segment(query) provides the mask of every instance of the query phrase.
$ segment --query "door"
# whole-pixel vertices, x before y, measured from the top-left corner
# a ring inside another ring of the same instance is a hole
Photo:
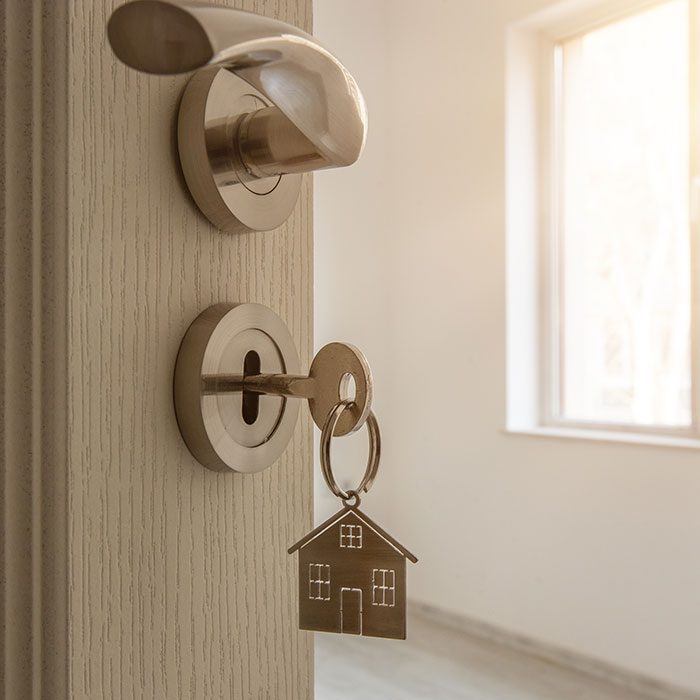
[[[360,635],[362,634],[362,593],[361,589],[351,588],[341,588],[341,629],[342,633]]]
[[[306,176],[301,197],[288,223],[272,233],[221,235],[199,212],[184,186],[176,150],[176,108],[188,76],[152,77],[119,65],[106,42],[105,26],[117,0],[4,0],[0,8],[0,146],[5,163],[2,256],[3,369],[2,438],[4,453],[2,492],[2,644],[4,698],[98,700],[182,698],[310,698],[312,694],[312,635],[298,631],[296,565],[285,549],[311,527],[312,490],[309,416],[303,411],[292,443],[275,466],[259,474],[213,473],[196,464],[180,437],[172,406],[172,373],[181,336],[198,313],[215,302],[258,302],[269,306],[287,322],[307,368],[312,340],[312,283],[311,178]],[[217,0],[221,3],[277,17],[311,31],[311,0]]]

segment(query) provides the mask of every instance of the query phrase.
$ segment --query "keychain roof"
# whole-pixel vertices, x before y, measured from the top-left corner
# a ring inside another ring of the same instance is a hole
[[[377,533],[376,534],[413,563],[417,563],[418,559],[408,550],[366,515],[355,507],[347,505],[300,540],[288,549],[288,553],[291,554],[300,549],[310,542],[315,539],[340,520],[352,513],[361,521]]]

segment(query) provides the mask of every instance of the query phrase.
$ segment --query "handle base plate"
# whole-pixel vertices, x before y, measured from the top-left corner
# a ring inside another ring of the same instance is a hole
[[[183,94],[178,117],[178,145],[181,164],[188,187],[199,208],[211,223],[224,232],[237,233],[272,230],[282,225],[290,216],[297,202],[302,182],[302,175],[289,175],[246,181],[245,173],[232,156],[237,126],[242,116],[270,105],[269,100],[243,80],[226,69],[212,67],[196,72],[190,80]]]

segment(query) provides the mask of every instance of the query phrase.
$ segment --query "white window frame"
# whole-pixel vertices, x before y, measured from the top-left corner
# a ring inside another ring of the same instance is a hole
[[[363,534],[361,525],[349,524],[341,524],[340,529],[340,548],[357,549],[361,549],[363,542]]]
[[[556,47],[565,41],[663,3],[667,0],[590,0],[581,4],[561,3],[510,26],[507,38],[507,126],[506,130],[508,285],[507,301],[508,329],[508,386],[507,431],[561,437],[576,437],[692,447],[700,448],[700,127],[700,0],[689,0],[690,16],[691,148],[689,182],[693,207],[691,214],[691,322],[692,424],[688,427],[641,426],[567,419],[560,412],[560,323],[558,227],[557,118],[557,90],[554,58]]]

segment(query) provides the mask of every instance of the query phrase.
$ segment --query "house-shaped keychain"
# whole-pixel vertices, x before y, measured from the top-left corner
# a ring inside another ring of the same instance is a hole
[[[416,564],[417,558],[354,506],[346,506],[290,548],[289,553],[299,551],[299,609],[300,629],[399,639],[406,639],[406,558]]]

